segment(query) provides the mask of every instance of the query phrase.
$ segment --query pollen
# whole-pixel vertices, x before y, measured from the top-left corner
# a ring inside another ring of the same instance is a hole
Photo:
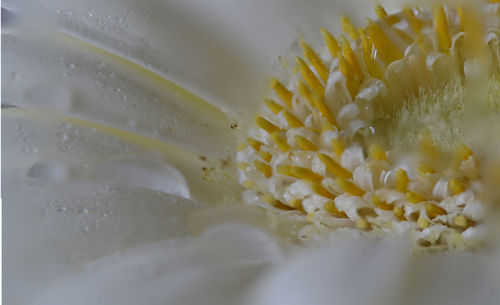
[[[355,230],[366,236],[398,236],[410,238],[416,249],[472,249],[479,243],[469,243],[472,234],[469,228],[483,225],[483,220],[476,211],[484,198],[481,193],[480,154],[476,154],[481,148],[472,141],[464,141],[464,134],[460,126],[465,109],[463,89],[452,91],[453,87],[467,88],[466,83],[470,79],[471,63],[488,62],[487,76],[497,80],[500,60],[498,49],[500,16],[500,4],[494,4],[482,13],[483,23],[493,25],[487,30],[480,25],[476,14],[463,7],[437,6],[431,9],[407,7],[398,12],[390,13],[380,5],[375,6],[376,19],[366,19],[366,25],[357,27],[347,16],[338,21],[343,33],[332,33],[321,27],[322,43],[297,39],[302,51],[295,58],[295,66],[287,68],[290,74],[288,79],[271,78],[269,95],[263,99],[263,107],[248,130],[244,132],[236,157],[241,184],[278,213],[293,214],[333,232],[342,226],[344,230]],[[458,238],[453,244],[445,241],[450,233]]]

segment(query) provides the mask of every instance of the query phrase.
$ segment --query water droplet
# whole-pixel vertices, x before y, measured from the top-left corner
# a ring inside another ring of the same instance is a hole
[[[55,181],[66,181],[69,177],[69,169],[63,164],[57,162],[53,162],[49,161],[45,162],[37,162],[30,167],[27,174],[29,178],[41,179],[45,179]]]

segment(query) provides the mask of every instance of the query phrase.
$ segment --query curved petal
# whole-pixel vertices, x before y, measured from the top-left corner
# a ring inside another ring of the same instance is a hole
[[[184,240],[144,246],[107,257],[88,265],[84,270],[78,271],[52,284],[50,289],[37,298],[34,304],[87,304],[91,303],[110,304],[237,304],[250,283],[255,281],[268,264],[280,258],[280,250],[271,237],[254,227],[232,224],[214,228],[200,237],[200,240]]]

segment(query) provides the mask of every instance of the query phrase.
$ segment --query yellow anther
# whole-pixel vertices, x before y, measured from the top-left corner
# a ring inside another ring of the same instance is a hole
[[[464,22],[465,24],[464,15],[464,7],[462,5],[458,5],[456,11],[457,11],[457,15],[459,20],[460,28],[461,31],[464,31]]]
[[[321,59],[314,51],[309,45],[302,40],[300,40],[300,43],[302,47],[304,52],[304,56],[312,65],[315,69],[318,74],[325,83],[328,79],[329,72],[327,68]]]
[[[295,209],[305,212],[304,211],[302,203],[302,200],[300,199],[295,198],[290,201],[289,205]]]
[[[295,140],[297,144],[302,150],[306,150],[315,151],[317,150],[317,146],[304,137],[303,137],[299,135],[295,135]]]
[[[350,36],[352,40],[357,40],[359,37],[358,33],[356,29],[352,23],[347,17],[343,16],[340,19],[342,26],[342,30]]]
[[[444,209],[436,205],[431,203],[427,203],[425,206],[426,211],[427,215],[430,219],[434,219],[436,217],[440,215],[446,215],[447,213]]]
[[[451,40],[448,26],[447,17],[443,6],[439,6],[433,10],[434,22],[435,29],[439,42],[440,47],[440,51],[447,53],[451,46]]]
[[[304,125],[302,121],[286,110],[282,112],[283,116],[287,122],[290,128],[292,128],[303,127]]]
[[[455,225],[459,226],[460,227],[464,228],[468,226],[468,222],[465,216],[463,215],[459,215],[455,217],[454,220]]]
[[[242,151],[248,147],[247,144],[243,143],[239,143],[241,144],[238,144],[237,149],[238,151]]]
[[[318,183],[313,183],[312,182],[311,187],[314,193],[316,193],[316,194],[333,200],[336,196],[330,192],[320,184]]]
[[[420,228],[424,229],[429,227],[429,222],[421,215],[420,215],[417,221],[417,223]]]
[[[279,166],[276,171],[279,174],[288,176],[304,180],[315,183],[319,183],[322,181],[323,177],[313,172],[309,169],[301,167],[293,166]]]
[[[284,85],[275,78],[273,78],[270,83],[270,86],[282,100],[283,102],[291,108],[292,107],[292,103],[293,95]]]
[[[452,191],[455,195],[457,195],[465,191],[466,189],[465,183],[461,180],[456,178],[453,178],[449,180],[449,186]]]
[[[367,33],[370,35],[373,40],[374,45],[383,61],[387,64],[399,59],[403,58],[403,54],[399,48],[389,39],[380,26],[376,23],[368,19],[368,25],[366,29]]]
[[[343,218],[347,218],[347,215],[343,212],[338,210],[336,206],[334,201],[329,201],[324,204],[324,209],[328,212],[333,214],[338,217]]]
[[[407,192],[406,195],[407,200],[411,203],[416,204],[418,203],[426,200],[423,196],[415,192]]]
[[[377,16],[381,19],[383,19],[388,16],[388,15],[384,8],[379,4],[377,6],[376,4],[375,11]]]
[[[373,49],[373,44],[367,36],[366,32],[364,29],[360,29],[359,31],[362,43],[363,49],[363,55],[366,66],[370,75],[375,78],[382,79],[383,75],[382,71],[381,70],[372,53]]]
[[[253,189],[255,185],[251,180],[245,180],[242,185],[247,189]]]
[[[269,99],[265,99],[265,104],[269,109],[269,110],[275,114],[277,114],[283,110],[284,110],[284,107],[283,107],[274,101],[275,100]]]
[[[456,155],[461,161],[465,161],[466,160],[471,156],[473,155],[473,153],[471,149],[466,145],[464,144],[460,144],[456,151]]]
[[[356,227],[360,229],[365,230],[370,229],[370,223],[365,219],[361,219],[363,218],[356,220]]]
[[[319,117],[320,122],[321,126],[321,130],[324,132],[328,131],[332,131],[336,130],[332,124],[325,118],[323,117]]]
[[[335,181],[343,191],[352,195],[357,196],[363,196],[365,193],[365,191],[360,188],[356,185],[354,183],[342,178],[337,178]]]
[[[344,57],[349,64],[350,66],[353,70],[355,75],[358,79],[362,80],[364,76],[361,67],[355,54],[351,47],[350,43],[349,42],[345,37],[341,35],[340,38],[341,45]]]
[[[409,181],[408,175],[404,169],[398,168],[395,173],[396,185],[396,187],[399,192],[406,193]]]
[[[256,120],[257,125],[268,133],[271,134],[272,134],[279,131],[280,130],[279,127],[270,122],[266,119],[262,117],[257,117]]]
[[[306,82],[314,93],[319,95],[322,96],[324,95],[324,88],[322,84],[321,84],[314,74],[307,65],[301,58],[297,57],[296,58],[296,62],[300,72]]]
[[[421,163],[418,167],[418,171],[419,175],[422,175],[433,174],[437,172],[431,167],[425,164]]]
[[[263,162],[256,160],[253,163],[253,164],[257,170],[263,174],[268,178],[270,178],[272,175],[272,167],[267,164]]]
[[[377,207],[383,210],[390,211],[394,209],[394,207],[393,205],[381,200],[377,195],[373,194],[371,199],[372,199],[373,204]]]
[[[251,138],[248,138],[247,141],[250,146],[256,151],[259,151],[261,146],[265,144],[261,142]]]
[[[322,28],[321,29],[321,33],[329,51],[332,57],[332,58],[336,58],[338,53],[340,52],[340,48],[337,41],[326,29]]]
[[[402,207],[398,207],[396,205],[393,209],[393,212],[395,216],[402,220],[404,219],[404,209]]]
[[[272,158],[272,154],[270,152],[266,151],[260,151],[259,153],[260,159],[261,157],[264,161],[269,162],[270,162]]]
[[[327,104],[325,103],[324,98],[322,95],[316,95],[314,98],[315,104],[318,110],[323,117],[327,119],[329,123],[337,127],[337,123],[335,118],[333,114]]]
[[[344,145],[342,141],[338,138],[332,140],[332,147],[333,151],[336,155],[340,157],[342,154],[344,150]]]
[[[318,157],[320,160],[325,166],[327,170],[328,171],[333,174],[337,177],[341,178],[346,179],[352,178],[352,173],[340,165],[328,156],[327,155],[322,153],[318,153]]]
[[[303,81],[300,80],[299,79],[297,88],[300,95],[302,97],[308,102],[311,107],[312,108],[316,108],[316,106],[311,92],[309,88],[305,85]]]
[[[261,195],[261,197],[262,200],[279,209],[288,210],[292,210],[293,208],[272,197],[270,194],[265,194]]]
[[[271,136],[274,142],[277,146],[282,152],[287,152],[290,148],[286,140],[286,139],[283,138],[279,132],[275,132],[277,133],[273,133]]]
[[[238,165],[239,168],[244,171],[245,170],[246,170],[249,165],[248,163],[244,162],[239,162]]]
[[[416,35],[419,35],[422,29],[423,23],[422,25],[422,21],[417,18],[413,12],[414,11],[410,8],[405,8],[404,10],[403,8],[403,13],[413,31]]]
[[[372,159],[378,161],[387,160],[386,155],[383,149],[377,144],[371,144],[369,148],[369,154]]]
[[[342,73],[344,76],[346,80],[346,85],[351,97],[355,97],[359,91],[361,84],[358,78],[357,79],[355,75],[353,75],[353,70],[346,60],[343,55],[339,53],[337,59],[338,59],[339,69]]]

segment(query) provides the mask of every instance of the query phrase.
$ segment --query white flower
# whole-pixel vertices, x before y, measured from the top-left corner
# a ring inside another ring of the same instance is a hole
[[[12,1],[2,2],[4,23],[2,31],[3,209],[4,233],[3,290],[5,304],[305,304],[497,304],[500,267],[492,254],[450,254],[415,259],[406,242],[350,240],[360,234],[346,221],[331,226],[344,226],[335,232],[318,225],[323,214],[313,215],[312,225],[296,212],[276,213],[241,201],[263,203],[251,192],[244,192],[231,166],[239,136],[255,112],[267,79],[283,70],[277,56],[295,52],[298,32],[312,38],[322,25],[336,30],[339,14],[349,14],[360,22],[372,7],[360,0],[347,3],[327,1],[140,1]],[[363,163],[363,152],[354,146],[346,150],[356,156],[342,156],[342,164],[351,170]],[[468,229],[467,237],[476,243],[483,228]],[[265,186],[280,190],[286,181],[275,179]],[[327,247],[312,250],[303,245],[313,243]],[[318,171],[326,171],[318,160],[312,160]],[[353,133],[363,126],[350,124],[348,129]],[[330,132],[328,140],[347,135]],[[468,207],[472,216],[482,207]],[[298,191],[289,190],[284,196],[294,197]],[[301,235],[312,235],[301,245]],[[309,156],[295,156],[300,162]]]

